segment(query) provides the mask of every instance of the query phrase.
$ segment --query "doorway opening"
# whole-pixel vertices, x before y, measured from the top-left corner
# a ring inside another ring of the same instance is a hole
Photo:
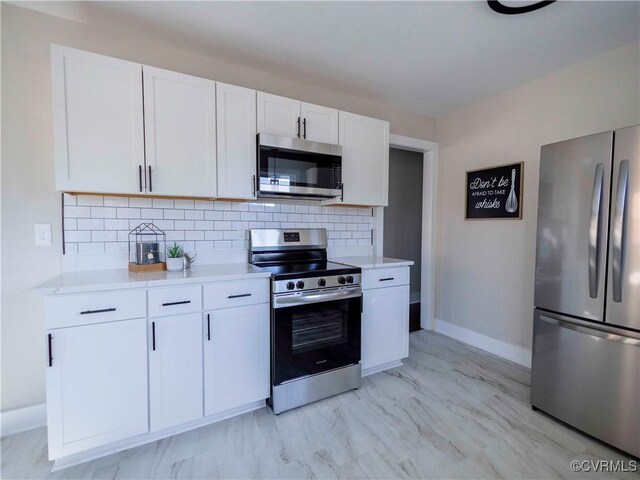
[[[399,258],[414,261],[414,265],[410,269],[410,319],[409,328],[410,332],[421,329],[420,315],[421,301],[421,279],[423,186],[423,153],[395,148],[390,148],[389,157],[389,182],[388,205],[384,210],[384,234],[383,253],[385,257]]]

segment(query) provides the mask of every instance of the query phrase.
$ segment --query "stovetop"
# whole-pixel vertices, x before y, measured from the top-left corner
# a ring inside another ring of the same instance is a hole
[[[302,278],[342,275],[346,275],[360,272],[360,268],[326,261],[321,262],[299,263],[286,263],[275,265],[261,266],[263,265],[254,265],[271,272],[275,280],[295,279]]]

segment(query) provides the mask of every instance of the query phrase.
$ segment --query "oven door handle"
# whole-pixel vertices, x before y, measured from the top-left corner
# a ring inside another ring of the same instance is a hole
[[[318,303],[353,298],[357,298],[361,296],[362,292],[361,288],[355,288],[351,290],[331,293],[323,293],[307,294],[292,296],[273,297],[273,308],[279,308]]]

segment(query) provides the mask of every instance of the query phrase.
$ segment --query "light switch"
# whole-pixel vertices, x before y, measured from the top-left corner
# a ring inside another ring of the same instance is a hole
[[[51,246],[52,242],[51,229],[51,224],[35,224],[35,246]]]

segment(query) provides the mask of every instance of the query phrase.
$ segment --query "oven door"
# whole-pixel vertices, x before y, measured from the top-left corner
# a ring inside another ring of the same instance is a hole
[[[301,139],[259,134],[258,161],[259,180],[258,191],[261,196],[282,196],[335,197],[340,196],[342,191],[341,168],[341,151],[340,146],[308,141]]]
[[[360,287],[337,289],[329,293],[309,292],[278,296],[274,295],[272,301],[272,385],[279,385],[288,381],[359,363],[361,355],[361,327],[362,293]]]

